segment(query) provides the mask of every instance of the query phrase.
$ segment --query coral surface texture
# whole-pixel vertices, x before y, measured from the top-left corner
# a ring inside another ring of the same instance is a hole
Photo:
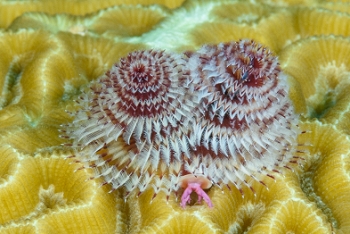
[[[350,233],[350,1],[319,0],[95,0],[0,0],[0,233],[57,234],[160,233],[164,234],[273,233],[301,233]]]

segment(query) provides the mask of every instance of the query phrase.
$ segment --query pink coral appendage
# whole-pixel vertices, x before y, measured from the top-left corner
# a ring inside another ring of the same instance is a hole
[[[189,183],[183,194],[181,198],[181,207],[184,208],[186,207],[186,203],[189,203],[190,201],[190,196],[192,192],[193,192],[197,193],[198,197],[198,202],[199,202],[203,199],[208,205],[211,209],[213,206],[213,205],[209,197],[201,187],[201,184],[197,183]]]

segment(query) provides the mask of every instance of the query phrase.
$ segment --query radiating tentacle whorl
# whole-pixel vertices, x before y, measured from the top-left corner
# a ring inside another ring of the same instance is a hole
[[[191,75],[187,65],[187,58],[181,54],[168,53],[164,51],[149,50],[132,52],[115,64],[108,72],[90,85],[77,100],[78,110],[72,114],[75,118],[73,122],[65,127],[65,134],[73,140],[73,146],[78,146],[83,150],[77,153],[80,162],[85,163],[84,167],[95,167],[96,177],[101,177],[115,189],[124,186],[128,193],[137,187],[141,193],[146,188],[153,177],[162,185],[156,187],[167,187],[168,193],[178,186],[171,177],[180,177],[181,166],[183,157],[190,157],[190,148],[188,139],[189,125],[193,124],[194,117],[199,115],[199,100],[196,94],[194,79]],[[122,148],[129,149],[123,152]]]
[[[271,171],[279,171],[281,167],[288,167],[289,162],[295,162],[298,157],[296,138],[299,133],[298,126],[298,116],[294,111],[291,101],[288,97],[288,88],[286,77],[281,70],[277,59],[264,47],[253,41],[243,40],[238,42],[224,43],[217,45],[207,45],[203,47],[196,53],[190,55],[190,61],[200,63],[195,72],[202,77],[202,88],[208,95],[203,99],[202,104],[206,109],[204,117],[198,119],[191,132],[191,138],[195,140],[195,153],[186,163],[186,169],[188,173],[197,174],[202,174],[217,184],[234,183],[239,189],[243,183],[250,187],[249,177],[257,180],[264,184],[263,180],[266,175],[272,177]]]
[[[189,71],[185,65],[186,61],[183,56],[162,51],[149,50],[147,51],[135,51],[123,58],[116,64],[103,76],[96,81],[90,86],[91,90],[83,93],[77,101],[81,108],[74,114],[75,120],[67,126],[66,133],[77,144],[85,146],[97,141],[97,150],[105,144],[117,139],[121,134],[127,143],[133,137],[138,144],[145,141],[149,144],[155,140],[160,141],[168,132],[181,126],[186,127],[191,119],[194,110],[198,105],[193,94],[193,88],[190,83]]]
[[[101,177],[116,190],[123,186],[128,194],[134,190],[142,192],[149,187],[153,187],[154,195],[163,190],[169,198],[171,192],[177,193],[180,188],[184,189],[181,205],[184,207],[190,200],[190,195],[193,191],[198,194],[198,199],[204,199],[211,208],[213,204],[203,189],[208,189],[213,182],[219,186],[233,184],[241,191],[243,185],[248,186],[254,192],[251,182],[255,180],[265,185],[264,180],[266,176],[274,178],[273,172],[280,172],[282,167],[290,168],[289,163],[297,163],[301,153],[297,148],[297,137],[300,132],[297,124],[299,119],[288,96],[288,84],[275,56],[270,53],[268,49],[253,41],[243,40],[237,42],[223,43],[216,45],[206,45],[196,52],[187,52],[182,55],[153,50],[132,52],[117,63],[103,76],[90,85],[90,90],[85,90],[78,100],[78,110],[72,114],[76,119],[65,127],[65,132],[73,141],[72,146],[79,146],[78,159],[86,167],[94,168],[96,177]]]

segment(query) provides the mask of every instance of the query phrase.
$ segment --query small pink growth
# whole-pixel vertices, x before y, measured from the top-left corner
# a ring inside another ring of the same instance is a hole
[[[202,199],[203,198],[204,200],[208,205],[211,209],[213,206],[213,205],[209,197],[204,191],[199,183],[189,183],[183,194],[181,198],[181,207],[184,208],[186,207],[186,203],[189,203],[190,201],[190,195],[192,192],[196,192],[198,196],[198,201],[199,203]]]
[[[209,197],[203,189],[209,189],[212,185],[212,183],[206,178],[202,176],[198,176],[191,174],[187,174],[189,175],[182,176],[180,180],[181,187],[186,188],[183,193],[182,197],[181,198],[181,207],[184,208],[186,207],[186,203],[190,203],[190,196],[192,192],[195,192],[198,196],[198,202],[201,202],[202,199],[207,203],[210,208],[214,207]]]

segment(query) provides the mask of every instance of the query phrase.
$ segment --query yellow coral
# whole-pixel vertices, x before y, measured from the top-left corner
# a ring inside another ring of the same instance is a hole
[[[123,6],[124,1],[117,0],[99,1],[95,0],[77,1],[16,1],[2,0],[0,6],[0,143],[0,233],[243,233],[350,233],[350,181],[349,177],[350,165],[350,96],[348,91],[350,87],[349,59],[350,49],[350,2],[336,3],[298,0],[294,1],[259,1],[169,0],[134,0]],[[139,197],[133,192],[124,203],[121,191],[107,192],[111,189],[108,185],[101,187],[98,179],[88,180],[93,174],[92,169],[78,170],[81,165],[65,158],[73,154],[59,145],[64,142],[59,137],[59,125],[69,122],[65,109],[70,108],[84,86],[101,75],[123,56],[134,50],[154,48],[180,51],[196,49],[204,43],[215,43],[239,39],[252,38],[266,45],[280,58],[281,66],[287,75],[291,89],[289,94],[294,103],[296,111],[302,115],[300,126],[306,133],[299,136],[300,150],[308,148],[302,167],[296,167],[294,172],[287,170],[266,181],[267,188],[257,184],[255,197],[249,189],[244,190],[244,199],[239,191],[232,186],[223,190],[214,187],[207,191],[214,204],[214,209],[198,204],[182,209],[174,194],[167,200],[164,193],[160,193],[153,199],[153,189],[148,190]]]
[[[296,78],[301,85],[302,94],[305,98],[309,116],[319,118],[324,122],[331,123],[338,127],[344,132],[349,133],[350,129],[347,127],[349,120],[347,117],[349,112],[350,96],[348,91],[350,87],[350,65],[347,61],[348,55],[350,53],[349,38],[338,36],[318,36],[301,40],[282,51],[281,56],[281,61],[285,68],[285,72]]]
[[[84,232],[99,233],[106,231],[110,233],[116,230],[125,230],[125,224],[120,220],[124,219],[122,212],[125,206],[123,200],[117,196],[108,193],[107,188],[100,187],[98,182],[90,181],[86,181],[89,172],[81,170],[76,172],[77,166],[64,159],[64,153],[52,151],[49,153],[39,153],[32,156],[21,153],[15,151],[12,146],[6,145],[0,147],[3,163],[1,171],[2,180],[0,193],[2,210],[0,218],[2,232],[14,233],[20,225],[22,228],[20,232],[27,230],[31,230],[35,233],[80,233]],[[100,216],[99,212],[106,213],[108,217]]]

